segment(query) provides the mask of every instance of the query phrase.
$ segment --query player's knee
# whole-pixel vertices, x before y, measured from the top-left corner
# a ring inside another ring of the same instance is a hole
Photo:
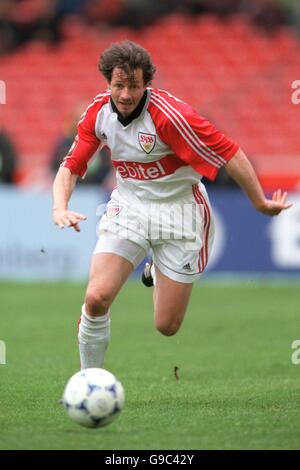
[[[88,289],[86,293],[85,299],[85,303],[86,309],[89,314],[93,316],[101,315],[105,314],[111,305],[112,297],[109,291],[107,291],[104,289],[99,288],[97,289]]]
[[[155,326],[158,331],[165,336],[172,336],[176,334],[180,327],[180,323],[179,323],[172,321],[156,320],[155,322]]]

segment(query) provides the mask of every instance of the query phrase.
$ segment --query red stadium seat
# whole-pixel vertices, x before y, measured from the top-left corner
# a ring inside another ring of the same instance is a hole
[[[236,16],[224,22],[210,15],[189,19],[176,14],[163,19],[152,26],[137,33],[126,28],[110,30],[97,34],[76,20],[68,21],[64,26],[65,40],[56,50],[39,42],[30,44],[13,55],[0,58],[1,78],[7,82],[8,93],[6,110],[2,112],[7,128],[15,138],[21,153],[21,166],[25,168],[47,162],[56,139],[62,131],[74,108],[79,102],[91,99],[106,87],[105,81],[96,70],[100,52],[113,42],[127,38],[137,41],[149,49],[158,68],[155,86],[165,88],[182,99],[189,102],[202,114],[213,120],[217,126],[237,140],[249,154],[268,188],[280,174],[284,174],[283,183],[290,186],[298,179],[292,176],[299,167],[294,161],[299,160],[300,139],[298,130],[299,108],[291,103],[292,81],[300,78],[299,40],[288,29],[281,29],[270,38],[252,27],[242,16]]]

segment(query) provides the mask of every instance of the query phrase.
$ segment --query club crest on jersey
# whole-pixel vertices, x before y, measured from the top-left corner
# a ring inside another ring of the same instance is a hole
[[[140,132],[139,131],[138,136],[139,143],[144,152],[148,154],[153,150],[153,149],[156,143],[156,135]]]

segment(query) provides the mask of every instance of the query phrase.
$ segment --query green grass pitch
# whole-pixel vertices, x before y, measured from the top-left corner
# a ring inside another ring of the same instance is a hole
[[[227,285],[206,281],[195,286],[186,318],[180,332],[173,337],[163,337],[153,329],[151,290],[143,287],[140,283],[131,281],[124,288],[112,307],[112,339],[106,358],[105,367],[117,375],[125,387],[126,401],[124,411],[116,421],[107,427],[95,430],[85,429],[72,422],[58,403],[66,382],[79,368],[76,333],[76,325],[85,288],[84,284],[1,284],[0,339],[6,343],[6,365],[0,365],[0,418],[1,426],[0,445],[1,449],[201,449],[300,449],[300,365],[291,364],[292,342],[300,338],[299,289],[296,283],[245,282]],[[175,378],[174,367],[178,367],[179,381]]]

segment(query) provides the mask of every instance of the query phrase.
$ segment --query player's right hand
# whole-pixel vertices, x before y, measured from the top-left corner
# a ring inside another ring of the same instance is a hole
[[[62,229],[65,227],[72,227],[78,232],[80,232],[80,229],[79,222],[88,219],[85,215],[68,210],[56,208],[54,208],[53,211],[53,222],[57,225]]]

